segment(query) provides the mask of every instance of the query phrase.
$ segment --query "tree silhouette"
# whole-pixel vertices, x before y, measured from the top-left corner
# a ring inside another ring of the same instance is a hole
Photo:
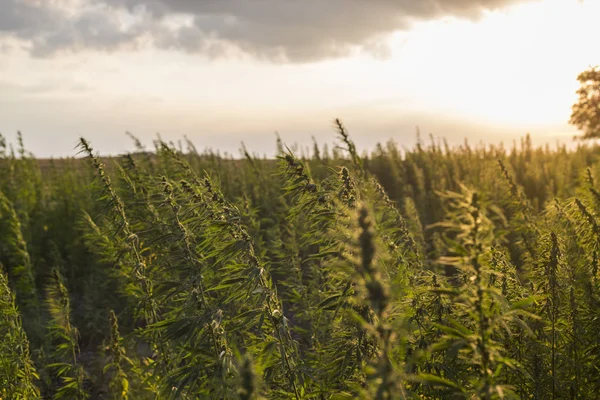
[[[600,138],[600,69],[596,66],[589,69],[579,74],[577,78],[580,83],[580,87],[577,91],[579,98],[577,102],[573,105],[571,117],[569,122],[584,132],[583,136],[578,137],[581,139],[589,139]]]

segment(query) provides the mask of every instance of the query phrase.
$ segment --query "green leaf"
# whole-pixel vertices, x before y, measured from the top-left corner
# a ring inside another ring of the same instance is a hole
[[[440,386],[454,389],[462,393],[464,390],[459,386],[453,382],[441,377],[431,374],[426,373],[422,373],[417,375],[416,380],[425,384],[436,386]]]

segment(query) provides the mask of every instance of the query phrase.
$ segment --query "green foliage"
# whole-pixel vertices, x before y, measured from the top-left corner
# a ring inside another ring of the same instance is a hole
[[[120,399],[127,400],[129,397],[129,380],[124,368],[126,364],[132,365],[133,363],[127,358],[125,349],[122,345],[122,339],[119,333],[118,321],[113,309],[109,314],[110,333],[108,349],[107,348],[110,359],[102,371],[109,374],[109,386],[111,394],[114,399]]]
[[[51,319],[49,326],[50,342],[54,345],[52,358],[56,361],[46,366],[55,372],[53,373],[59,381],[53,399],[74,399],[81,400],[89,397],[84,388],[85,372],[79,361],[80,352],[79,347],[79,331],[71,324],[71,308],[69,294],[57,269],[53,272],[53,278],[47,289],[47,303]]]
[[[10,200],[0,191],[0,234],[3,239],[0,243],[0,262],[6,266],[10,281],[14,283],[14,290],[17,294],[17,303],[21,308],[26,318],[26,324],[29,324],[28,329],[35,339],[39,339],[40,333],[38,298],[34,280],[34,273],[26,242],[23,237],[21,224],[17,214]]]
[[[569,122],[574,125],[585,133],[580,139],[591,139],[600,137],[600,69],[597,67],[592,67],[578,75],[577,79],[580,84],[580,88],[576,91],[579,97],[577,102],[572,106],[572,114]]]
[[[25,332],[22,326],[21,318],[15,304],[14,296],[8,285],[8,281],[4,272],[0,267],[0,335],[2,339],[0,347],[0,397],[3,398],[20,400],[40,398],[40,392],[35,383],[38,376],[29,354],[29,343]]]
[[[103,160],[83,138],[80,144],[84,159],[36,160],[26,153],[20,136],[15,151],[0,136],[0,260],[7,270],[0,277],[0,329],[5,340],[0,348],[0,388],[3,398],[194,399],[588,399],[598,397],[600,355],[600,192],[595,177],[600,173],[599,146],[581,145],[571,150],[532,147],[529,136],[510,148],[419,142],[414,150],[401,149],[392,141],[361,157],[342,122],[334,122],[340,144],[330,150],[315,143],[307,153],[292,151],[277,138],[277,160],[259,159],[242,144],[240,160],[209,151],[200,153],[189,140],[177,147],[158,138],[151,153],[132,135],[137,152]]]

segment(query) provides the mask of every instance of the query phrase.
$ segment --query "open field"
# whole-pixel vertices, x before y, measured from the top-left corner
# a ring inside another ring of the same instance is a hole
[[[22,147],[14,155],[0,147],[0,325],[0,398],[13,399],[204,399],[595,399],[600,391],[600,284],[598,270],[600,251],[600,146],[533,148],[528,137],[516,147],[449,147],[425,142],[406,152],[390,142],[367,155],[359,155],[341,123],[337,127],[336,147],[316,145],[311,155],[294,154],[280,143],[278,160],[247,158],[233,160],[190,150],[183,152],[161,142],[152,153],[142,153],[98,160],[89,142],[81,141],[82,159],[33,160]]]

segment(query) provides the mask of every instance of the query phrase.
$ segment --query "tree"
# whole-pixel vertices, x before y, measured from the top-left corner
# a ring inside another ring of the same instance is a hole
[[[579,98],[577,102],[573,105],[571,117],[569,122],[584,132],[584,136],[578,137],[581,139],[589,139],[600,138],[600,69],[596,66],[589,69],[579,74],[577,78],[581,85],[577,92]]]

